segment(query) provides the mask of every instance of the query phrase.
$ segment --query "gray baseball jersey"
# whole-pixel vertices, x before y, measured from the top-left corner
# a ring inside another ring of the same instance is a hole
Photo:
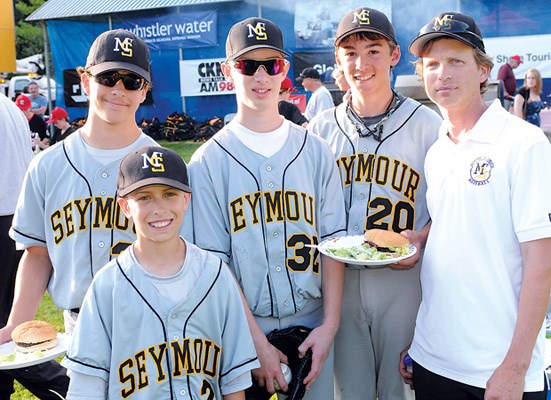
[[[133,226],[120,209],[116,200],[116,183],[120,160],[103,166],[88,154],[81,136],[77,133],[35,157],[28,169],[18,202],[10,234],[15,241],[24,245],[24,247],[37,246],[47,247],[53,268],[52,275],[48,285],[49,292],[56,306],[62,309],[79,308],[95,273],[110,260],[135,240]],[[146,145],[156,144],[151,138],[143,134],[132,145],[130,151]]]
[[[344,103],[335,108],[325,111],[312,121],[309,129],[325,139],[330,145],[335,155],[343,183],[348,220],[347,227],[348,234],[353,235],[363,234],[366,229],[378,228],[398,232],[407,229],[420,229],[428,222],[429,217],[425,201],[426,183],[423,176],[425,155],[428,149],[436,139],[441,120],[437,113],[409,98],[405,98],[402,103],[384,124],[384,134],[380,143],[371,136],[361,138],[346,114]]]
[[[189,296],[174,306],[166,300],[141,268],[136,265],[130,251],[126,251],[98,272],[85,298],[67,355],[62,364],[67,368],[81,373],[99,377],[108,382],[109,398],[156,399],[221,399],[220,386],[259,366],[240,295],[235,280],[227,267],[220,259],[187,242],[187,252],[184,268],[191,263],[201,265],[202,272]]]
[[[229,264],[239,281],[253,315],[281,318],[294,314],[310,300],[321,298],[320,258],[317,249],[308,246],[332,237],[343,235],[345,230],[344,202],[341,185],[334,158],[326,142],[297,125],[289,124],[289,135],[282,149],[268,159],[246,147],[227,126],[195,152],[189,165],[190,180],[194,191],[192,202],[195,243],[201,247],[214,252]]]
[[[441,119],[435,112],[410,99],[403,99],[400,105],[384,124],[380,142],[372,136],[361,137],[346,113],[346,103],[324,112],[310,123],[309,129],[323,137],[328,141],[336,157],[344,187],[347,216],[347,230],[349,235],[362,235],[366,229],[379,228],[399,232],[406,229],[421,229],[429,220],[425,196],[424,159],[427,151],[437,137]],[[400,400],[409,399],[413,393],[403,382],[396,366],[396,357],[412,340],[414,323],[421,296],[418,266],[409,270],[395,271],[388,268],[370,269],[348,265],[345,280],[340,328],[335,338],[335,398],[339,400],[381,397],[388,400]]]

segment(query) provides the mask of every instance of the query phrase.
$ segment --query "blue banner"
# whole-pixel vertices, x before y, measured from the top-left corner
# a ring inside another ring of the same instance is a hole
[[[172,14],[148,18],[122,19],[115,23],[115,28],[120,28],[127,29],[143,39],[152,49],[165,49],[188,48],[212,46],[217,45],[217,11],[209,11],[207,12],[188,12],[184,14]]]

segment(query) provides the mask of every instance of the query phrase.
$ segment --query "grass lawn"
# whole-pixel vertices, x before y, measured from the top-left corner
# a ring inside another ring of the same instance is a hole
[[[59,332],[64,332],[64,326],[62,310],[57,309],[48,294],[46,294],[37,313],[36,318],[38,320],[44,320],[54,325]],[[159,141],[160,145],[170,148],[178,152],[188,162],[193,152],[203,143],[187,142],[175,142]],[[15,392],[11,397],[11,399],[22,400],[33,400],[38,399],[16,382],[15,387]],[[61,356],[58,360],[62,358]]]

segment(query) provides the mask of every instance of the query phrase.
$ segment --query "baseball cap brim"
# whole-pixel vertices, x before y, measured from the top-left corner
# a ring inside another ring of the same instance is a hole
[[[268,49],[273,50],[281,54],[282,57],[287,57],[290,55],[289,54],[274,46],[264,45],[254,45],[237,52],[226,59],[230,60],[234,60],[252,51],[260,49]]]
[[[432,32],[420,36],[413,40],[410,44],[408,48],[410,52],[415,56],[419,56],[425,44],[429,41],[436,38],[444,36],[461,41],[471,47],[479,47],[474,45],[472,41],[467,39],[463,37],[459,34],[448,32]]]
[[[375,28],[358,27],[358,28],[353,29],[346,32],[342,34],[338,37],[335,39],[334,44],[337,48],[339,46],[342,41],[342,40],[351,35],[362,32],[370,32],[379,34],[383,36],[388,40],[394,43],[396,43],[395,39],[383,31]]]
[[[119,189],[118,193],[119,197],[123,197],[141,188],[148,186],[161,185],[170,187],[186,192],[191,193],[192,191],[190,187],[186,185],[181,182],[171,179],[165,178],[155,177],[141,180],[123,189]]]
[[[110,61],[108,62],[104,62],[93,66],[89,68],[92,75],[97,75],[102,73],[111,71],[124,70],[132,72],[138,75],[143,78],[148,82],[152,81],[151,80],[149,72],[145,70],[134,64],[118,61]]]

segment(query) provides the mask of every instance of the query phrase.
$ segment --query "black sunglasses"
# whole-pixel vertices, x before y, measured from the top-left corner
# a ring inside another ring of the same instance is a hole
[[[101,85],[109,87],[114,87],[117,83],[121,79],[126,90],[139,90],[143,88],[146,82],[145,79],[135,74],[121,74],[115,71],[109,71],[94,76],[95,80]]]
[[[482,38],[478,34],[474,33],[467,23],[457,20],[449,19],[442,21],[435,19],[430,23],[422,27],[419,33],[421,35],[429,33],[440,32],[447,32],[454,33],[469,34],[473,36],[482,41]]]
[[[284,71],[285,63],[285,59],[260,60],[256,60],[243,59],[234,62],[234,67],[239,70],[241,74],[248,76],[253,76],[261,66],[264,67],[267,73],[272,76],[278,75]]]

